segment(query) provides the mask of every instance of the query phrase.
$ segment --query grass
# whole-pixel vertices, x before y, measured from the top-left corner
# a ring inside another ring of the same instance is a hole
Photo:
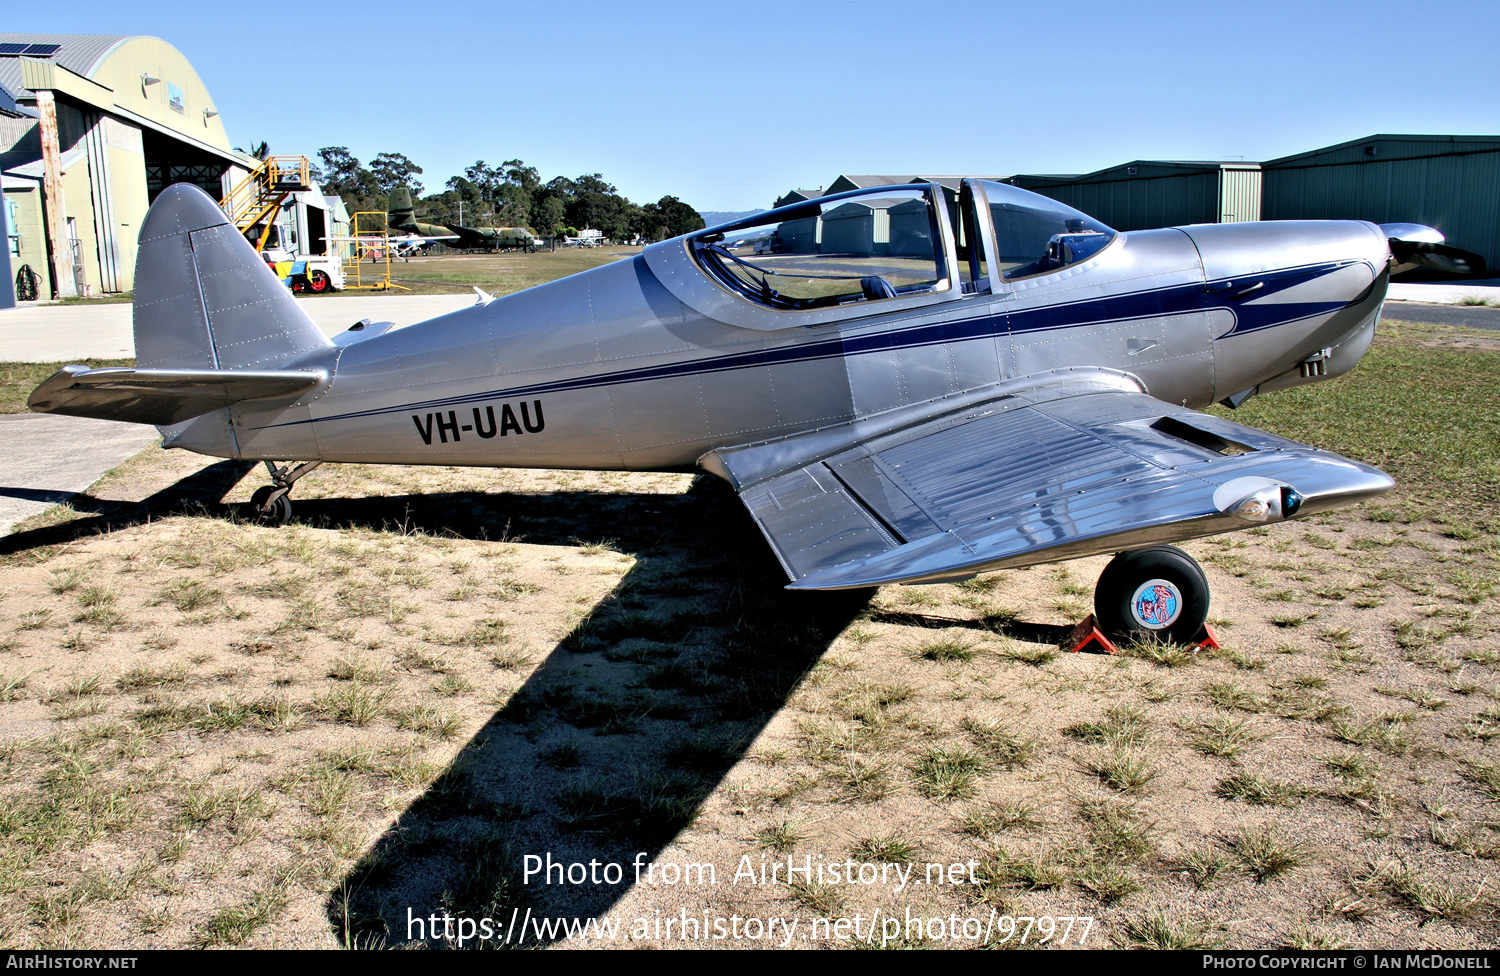
[[[1068,883],[1070,874],[1065,865],[1052,856],[1052,852],[1044,851],[1026,854],[1012,854],[997,848],[990,856],[982,860],[974,875],[983,900],[991,900],[1008,891],[1033,891],[1055,889]]]
[[[1219,948],[1224,943],[1207,929],[1182,919],[1173,918],[1161,912],[1153,912],[1146,916],[1129,919],[1124,926],[1124,938],[1120,943],[1128,948],[1170,950],[1202,950]]]
[[[1160,770],[1147,752],[1127,744],[1117,743],[1107,751],[1088,756],[1081,762],[1084,768],[1099,778],[1101,782],[1123,793],[1136,794],[1143,792],[1160,775]]]
[[[789,820],[785,820],[757,830],[753,836],[760,846],[782,853],[791,851],[801,842],[804,836],[802,824]]]
[[[356,682],[332,686],[323,694],[314,698],[314,707],[334,721],[360,727],[368,726],[383,713],[384,705],[390,694],[386,689],[375,688]]]
[[[920,856],[920,850],[912,840],[902,834],[880,834],[858,840],[848,848],[849,854],[857,860],[878,863],[908,864],[915,862]]]
[[[944,662],[958,662],[967,663],[973,660],[977,653],[977,643],[957,638],[949,637],[926,642],[918,645],[910,651],[913,657],[929,661]]]
[[[494,295],[501,296],[640,253],[640,248],[613,246],[597,248],[560,248],[555,252],[483,254],[455,254],[416,257],[392,263],[392,281],[408,290],[402,294],[473,294],[472,287],[477,286]],[[360,292],[346,292],[310,297],[310,301],[338,301],[342,295],[368,294]]]
[[[1092,864],[1079,872],[1075,877],[1075,883],[1081,888],[1095,896],[1104,905],[1111,905],[1129,895],[1141,890],[1141,884],[1128,870],[1116,864]]]
[[[1111,799],[1083,800],[1079,805],[1079,814],[1087,829],[1090,851],[1109,857],[1136,861],[1151,853],[1154,846],[1151,840],[1154,824],[1145,820],[1134,802]]]
[[[921,863],[980,858],[979,887],[921,889],[911,907],[935,915],[991,904],[1006,914],[1035,914],[1054,902],[1094,914],[1121,943],[1185,946],[1217,942],[1259,877],[1273,896],[1256,914],[1254,940],[1267,946],[1361,941],[1360,914],[1441,922],[1445,938],[1483,940],[1492,905],[1478,886],[1500,846],[1489,813],[1500,795],[1493,618],[1500,523],[1460,488],[1394,496],[1382,504],[1186,546],[1241,597],[1284,596],[1233,615],[1233,648],[1216,654],[1154,644],[1131,656],[1061,655],[1048,643],[1051,603],[1082,597],[1102,562],[996,573],[968,583],[879,592],[869,604],[845,594],[781,594],[785,580],[732,493],[712,480],[663,475],[326,465],[298,485],[300,524],[288,533],[213,515],[217,494],[190,512],[149,508],[149,520],[75,537],[98,516],[79,510],[0,563],[0,665],[12,735],[0,744],[0,925],[17,948],[75,944],[102,930],[135,944],[391,944],[405,902],[503,919],[527,896],[513,867],[538,838],[570,860],[590,851],[646,851],[658,859],[716,844],[721,882],[740,854]],[[1296,406],[1264,423],[1281,434],[1320,411],[1307,436],[1321,447],[1347,436],[1374,444],[1405,405],[1354,390],[1365,414],[1322,407],[1363,384],[1364,366],[1336,384],[1252,400]],[[130,474],[93,491],[104,507],[228,468],[175,452],[148,452]],[[780,889],[792,911],[840,916],[871,908],[871,892],[812,884]],[[564,914],[610,907],[614,892],[548,892]],[[264,480],[257,471],[222,495],[233,506]],[[1399,854],[1412,876],[1358,868]],[[1426,342],[1380,336],[1372,358]],[[1483,430],[1490,418],[1455,415],[1454,427]],[[1277,630],[1270,614],[1299,614],[1300,627]],[[706,894],[679,890],[691,914]],[[558,648],[586,620],[587,638]],[[1466,451],[1436,438],[1431,452]]]
[[[1429,918],[1458,921],[1477,915],[1487,907],[1490,901],[1482,883],[1472,892],[1437,881],[1400,855],[1387,855],[1374,860],[1354,881],[1356,888],[1366,892],[1381,892],[1396,898]]]
[[[1229,861],[1220,850],[1208,846],[1198,846],[1189,849],[1182,854],[1180,861],[1182,872],[1194,886],[1200,889],[1206,889],[1212,886],[1214,882],[1222,878],[1231,865]]]
[[[1236,411],[1214,406],[1208,411],[1372,464],[1391,474],[1409,497],[1438,497],[1478,502],[1493,498],[1500,483],[1500,416],[1486,404],[1493,376],[1500,371],[1500,352],[1485,347],[1460,351],[1421,341],[1436,330],[1382,323],[1383,333],[1403,336],[1395,341],[1376,341],[1353,373],[1339,380],[1337,395],[1319,383],[1249,400]]]
[[[1369,746],[1394,755],[1405,755],[1413,750],[1413,741],[1408,725],[1409,715],[1386,714],[1368,718],[1354,717],[1335,717],[1332,721],[1332,730],[1338,740],[1354,745]]]
[[[1245,719],[1222,716],[1218,716],[1194,727],[1191,734],[1192,743],[1195,749],[1207,755],[1233,759],[1237,759],[1244,750],[1262,738]]]
[[[988,806],[972,808],[964,813],[961,819],[961,828],[964,833],[984,839],[999,833],[1011,830],[1023,830],[1042,826],[1036,807],[1022,800],[1006,800]]]
[[[917,760],[912,771],[920,792],[931,798],[941,800],[964,799],[974,794],[978,777],[989,768],[989,763],[978,753],[959,745],[929,750]]]
[[[12,414],[29,412],[25,402],[35,388],[65,365],[76,362],[94,368],[135,366],[137,362],[133,359],[89,359],[48,364],[25,363],[0,363],[0,413]]]
[[[1227,800],[1240,800],[1253,805],[1289,806],[1308,794],[1308,790],[1302,786],[1268,776],[1263,772],[1231,775],[1220,781],[1215,791],[1218,796]]]
[[[1027,765],[1036,753],[1037,745],[1035,738],[1018,733],[1002,722],[988,722],[967,716],[960,726],[995,765],[1004,769],[1011,769]]]
[[[1246,871],[1262,883],[1281,876],[1309,861],[1310,853],[1306,846],[1293,838],[1283,827],[1273,824],[1257,827],[1244,827],[1230,843],[1230,847]]]
[[[287,900],[283,892],[275,888],[269,888],[256,893],[246,900],[214,912],[196,934],[196,941],[200,947],[209,947],[227,945],[241,945],[250,939],[256,931],[274,920],[286,907]]]

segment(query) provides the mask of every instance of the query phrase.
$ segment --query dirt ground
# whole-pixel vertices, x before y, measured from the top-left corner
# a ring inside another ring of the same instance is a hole
[[[239,507],[266,478],[250,465],[151,449],[0,544],[0,942],[17,947],[248,945],[266,947],[458,945],[444,918],[497,921],[493,943],[756,946],[804,946],[1017,945],[1005,917],[1090,918],[1085,945],[1474,947],[1495,945],[1500,645],[1491,622],[1500,560],[1492,505],[1440,505],[1410,487],[1357,509],[1184,545],[1207,569],[1222,651],[1145,646],[1118,656],[1058,651],[1067,627],[1087,613],[1103,558],[989,575],[962,584],[795,595],[728,487],[685,475],[328,465],[298,483],[293,524],[277,529],[246,522]],[[623,881],[540,884],[527,857],[620,866]],[[533,927],[514,939],[514,919],[613,919],[615,935]],[[852,885],[827,868],[852,862],[886,872]],[[787,883],[786,862],[814,870]]]

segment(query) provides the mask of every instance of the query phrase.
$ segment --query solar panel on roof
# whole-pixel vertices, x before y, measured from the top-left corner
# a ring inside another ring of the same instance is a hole
[[[0,43],[0,56],[12,56],[21,54],[29,45],[24,43]]]
[[[31,44],[22,53],[28,56],[43,57],[48,57],[53,55],[62,48],[60,44]]]

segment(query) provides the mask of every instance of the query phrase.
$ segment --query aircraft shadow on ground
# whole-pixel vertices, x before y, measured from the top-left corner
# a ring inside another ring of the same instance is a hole
[[[514,911],[582,919],[605,915],[635,880],[630,865],[642,852],[649,861],[694,819],[703,803],[846,626],[867,609],[872,591],[796,594],[729,487],[706,477],[684,496],[561,492],[533,495],[461,493],[358,500],[299,500],[296,515],[306,521],[497,540],[503,536],[537,544],[571,545],[605,539],[637,561],[612,591],[551,650],[534,672],[351,871],[327,903],[328,922],[344,944],[446,943],[443,934],[408,925],[409,918],[440,913],[509,922]],[[556,862],[626,864],[620,884],[522,885],[522,856],[549,853]],[[530,932],[527,947],[553,941]]]
[[[294,519],[308,525],[562,546],[607,540],[637,561],[624,577],[549,653],[529,677],[336,887],[324,906],[334,936],[346,945],[451,944],[444,934],[408,928],[408,918],[439,914],[506,921],[529,908],[535,916],[582,918],[605,916],[635,881],[631,865],[639,853],[651,860],[696,817],[702,805],[841,632],[858,617],[908,626],[981,628],[1053,644],[1065,629],[1009,620],[961,620],[869,608],[873,589],[816,594],[787,591],[783,572],[733,492],[719,480],[703,476],[683,495],[558,491],[530,494],[454,492],[421,495],[296,499]],[[42,548],[182,513],[244,518],[244,508],[221,500],[255,465],[225,460],[211,465],[136,504],[77,495],[70,504],[86,517],[0,539],[0,554]],[[562,864],[596,862],[627,865],[620,884],[522,885],[522,856],[549,853]],[[532,929],[523,945],[547,944]]]
[[[258,462],[226,460],[211,464],[138,502],[101,499],[85,492],[56,497],[54,492],[25,493],[28,489],[0,488],[0,494],[40,501],[65,502],[82,517],[58,524],[22,531],[0,538],[0,556],[71,542],[81,538],[108,533],[179,513],[196,512],[223,516],[238,506],[227,506],[222,500]]]

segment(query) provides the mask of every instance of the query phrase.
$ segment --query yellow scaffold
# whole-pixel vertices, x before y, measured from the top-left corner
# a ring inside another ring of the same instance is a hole
[[[240,233],[248,235],[255,227],[264,225],[255,244],[257,253],[264,250],[274,224],[273,218],[288,195],[310,189],[310,160],[303,156],[272,156],[262,161],[260,165],[239,182],[219,204]]]
[[[391,248],[387,226],[387,213],[378,211],[374,212],[361,211],[352,215],[350,246],[343,251],[343,262],[346,289],[388,290],[393,289],[410,290],[391,281]],[[363,258],[372,258],[371,283],[363,282]]]

